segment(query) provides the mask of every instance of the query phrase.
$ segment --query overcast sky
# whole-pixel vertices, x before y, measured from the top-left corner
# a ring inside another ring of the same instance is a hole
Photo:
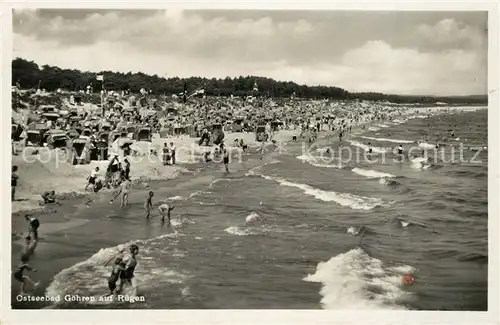
[[[486,94],[487,87],[487,13],[477,12],[383,12],[327,11],[225,11],[137,10],[16,10],[13,16],[14,40],[14,56],[32,60],[40,65],[48,64],[66,68],[94,71],[107,70],[125,72],[131,71],[170,77],[178,76],[227,77],[254,75],[312,85],[338,86],[354,92],[381,92],[394,94],[453,95]]]

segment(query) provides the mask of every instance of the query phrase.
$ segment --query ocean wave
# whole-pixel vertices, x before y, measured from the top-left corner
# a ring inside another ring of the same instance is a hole
[[[410,189],[398,181],[392,178],[380,178],[379,183],[379,184],[387,186],[393,188],[400,189],[398,190],[402,193],[406,193],[410,191]]]
[[[245,219],[245,223],[248,224],[262,219],[260,215],[259,214],[255,212],[251,212]]]
[[[472,177],[477,178],[488,178],[488,173],[486,172],[479,172],[473,175],[475,176]]]
[[[328,262],[321,262],[317,265],[316,272],[305,277],[303,281],[322,283],[320,293],[322,297],[321,302],[323,309],[363,309],[367,310],[374,309],[406,309],[400,304],[410,295],[402,287],[401,277],[404,270],[413,270],[412,266],[404,265],[394,268],[384,267],[382,260],[371,257],[359,247],[333,257]]]
[[[390,178],[395,177],[397,176],[388,173],[380,172],[373,170],[369,170],[358,168],[353,168],[352,171],[353,172],[359,175],[370,178],[386,178],[384,177]]]
[[[241,179],[232,179],[222,178],[220,179],[216,179],[211,182],[209,186],[209,188],[213,188],[215,184],[219,183],[220,182],[229,182],[238,181]]]
[[[422,142],[418,144],[419,147],[425,149],[434,149],[435,147],[435,145],[429,143],[423,142]]]
[[[355,236],[359,235],[360,234],[364,234],[366,230],[366,228],[362,226],[361,227],[357,227],[351,226],[347,229],[347,233],[352,235]]]
[[[245,221],[244,225],[238,226],[232,226],[225,229],[224,231],[232,235],[242,236],[257,235],[262,235],[272,230],[271,228],[263,223],[263,218],[256,212],[252,211],[250,214],[245,217]]]
[[[190,199],[197,196],[205,194],[209,194],[212,192],[200,190],[198,191],[196,191],[190,194],[189,197]]]
[[[180,228],[186,225],[191,224],[195,224],[195,221],[186,218],[182,218],[179,216],[177,216],[172,218],[170,223],[173,227],[178,228]]]
[[[350,193],[339,193],[332,191],[327,191],[316,188],[309,185],[291,182],[281,178],[264,175],[259,175],[265,179],[274,181],[279,183],[279,185],[297,188],[301,189],[305,194],[315,197],[315,198],[325,202],[334,202],[342,206],[348,207],[352,209],[366,210],[370,210],[378,206],[383,206],[384,204],[383,200],[379,198],[357,196]]]
[[[390,126],[383,124],[379,124],[378,127],[385,128],[389,128]]]
[[[374,127],[369,127],[368,130],[370,131],[374,131],[375,132],[380,130],[380,128]]]
[[[167,200],[175,201],[186,200],[188,199],[182,196],[174,196],[172,197],[167,198]]]
[[[359,147],[365,150],[366,151],[368,151],[370,147],[357,141],[353,140],[349,140],[348,142],[353,146]],[[372,151],[375,153],[382,153],[386,152],[386,150],[381,148],[373,147],[372,145]]]
[[[312,166],[320,168],[334,168],[338,169],[342,167],[340,165],[336,165],[323,163],[319,163],[317,158],[322,159],[334,160],[326,157],[317,156],[305,155],[300,155],[302,156],[297,156],[296,158],[307,163]]]
[[[229,234],[239,236],[255,236],[264,235],[269,232],[272,231],[276,231],[269,227],[264,225],[253,227],[255,226],[231,226],[225,229],[224,231]]]
[[[474,262],[480,264],[488,264],[488,256],[486,255],[475,253],[464,253],[457,259],[460,261],[470,262]]]
[[[406,140],[393,139],[381,138],[369,137],[365,136],[361,136],[361,138],[378,141],[390,142],[395,143],[399,143],[408,144],[413,143],[416,141]]]
[[[259,166],[254,167],[249,170],[245,175],[246,176],[253,176],[257,175],[257,171],[261,170],[264,166],[273,164],[277,164],[282,162],[276,159],[273,159]]]
[[[226,228],[224,231],[229,234],[233,235],[242,236],[255,235],[257,234],[253,229],[240,227],[236,226],[233,226]]]
[[[454,249],[436,248],[431,248],[428,250],[428,254],[437,258],[448,259],[454,259],[463,262],[471,262],[479,264],[483,264],[483,265],[488,263],[488,255],[475,252],[465,252],[461,250]]]

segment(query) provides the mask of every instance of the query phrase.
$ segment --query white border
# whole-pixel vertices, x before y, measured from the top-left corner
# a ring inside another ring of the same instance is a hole
[[[132,324],[164,323],[187,324],[310,324],[314,323],[371,324],[419,324],[423,323],[456,324],[499,324],[498,308],[499,304],[498,268],[499,256],[498,246],[499,226],[498,215],[500,198],[499,146],[495,146],[494,139],[500,139],[500,121],[498,80],[500,73],[498,62],[499,54],[499,39],[498,24],[500,11],[498,1],[440,2],[429,1],[411,2],[394,1],[390,2],[282,2],[259,1],[245,2],[241,1],[221,2],[200,1],[194,2],[144,2],[128,3],[116,0],[109,1],[50,1],[19,1],[0,5],[1,19],[2,70],[1,86],[2,109],[10,114],[11,92],[12,25],[11,8],[136,8],[153,9],[166,8],[203,9],[286,9],[347,10],[354,9],[373,10],[470,11],[481,10],[489,12],[489,58],[488,63],[489,119],[489,165],[488,190],[489,214],[488,231],[489,235],[488,312],[396,311],[270,310],[127,310],[30,310],[10,310],[10,302],[11,232],[9,188],[5,186],[1,186],[2,228],[2,246],[0,250],[2,295],[0,297],[0,321],[9,324],[28,324],[109,323]],[[2,121],[2,131],[4,135],[1,139],[2,153],[10,152],[10,135],[6,135],[10,128],[8,116],[5,112]],[[2,159],[2,184],[7,185],[11,167],[10,160]]]

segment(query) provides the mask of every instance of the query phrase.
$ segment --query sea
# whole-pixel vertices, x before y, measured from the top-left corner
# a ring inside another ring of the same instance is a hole
[[[131,192],[129,209],[120,208],[118,203],[110,204],[110,194],[97,195],[91,202],[78,198],[64,202],[49,217],[41,215],[40,240],[36,253],[30,262],[39,271],[29,275],[42,283],[32,294],[49,297],[61,297],[60,301],[30,303],[17,300],[19,284],[12,280],[12,308],[48,308],[219,309],[458,310],[487,311],[488,226],[488,113],[487,108],[469,111],[456,110],[443,114],[427,114],[372,124],[345,137],[341,143],[337,137],[326,137],[310,146],[299,141],[267,148],[263,156],[258,153],[243,155],[239,161],[233,157],[227,174],[222,164],[194,164],[186,167],[191,171],[174,180],[152,181]],[[108,293],[107,282],[112,266],[106,264],[118,251],[132,243],[139,245],[138,265],[135,273],[140,301],[104,302],[96,298]],[[149,190],[154,191],[153,204],[167,203],[175,206],[171,224],[163,223],[156,208],[148,221],[144,214],[144,200]],[[19,244],[13,245],[12,267],[18,264]],[[410,273],[415,281],[410,285],[403,284],[402,277]],[[402,158],[393,152],[401,144],[406,154]],[[440,149],[433,154],[438,137]],[[427,149],[428,160],[423,155],[422,149]],[[363,154],[370,146],[372,155]]]

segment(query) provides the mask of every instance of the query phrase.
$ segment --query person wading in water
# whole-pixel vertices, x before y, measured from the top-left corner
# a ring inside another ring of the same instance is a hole
[[[122,293],[124,284],[126,283],[131,285],[134,291],[133,295],[136,295],[137,288],[135,278],[134,273],[137,263],[136,257],[139,252],[139,248],[136,244],[132,244],[129,248],[129,253],[124,256],[122,260],[123,264],[125,265],[123,271],[121,271],[120,276],[121,281],[119,287],[117,291],[118,295]]]

